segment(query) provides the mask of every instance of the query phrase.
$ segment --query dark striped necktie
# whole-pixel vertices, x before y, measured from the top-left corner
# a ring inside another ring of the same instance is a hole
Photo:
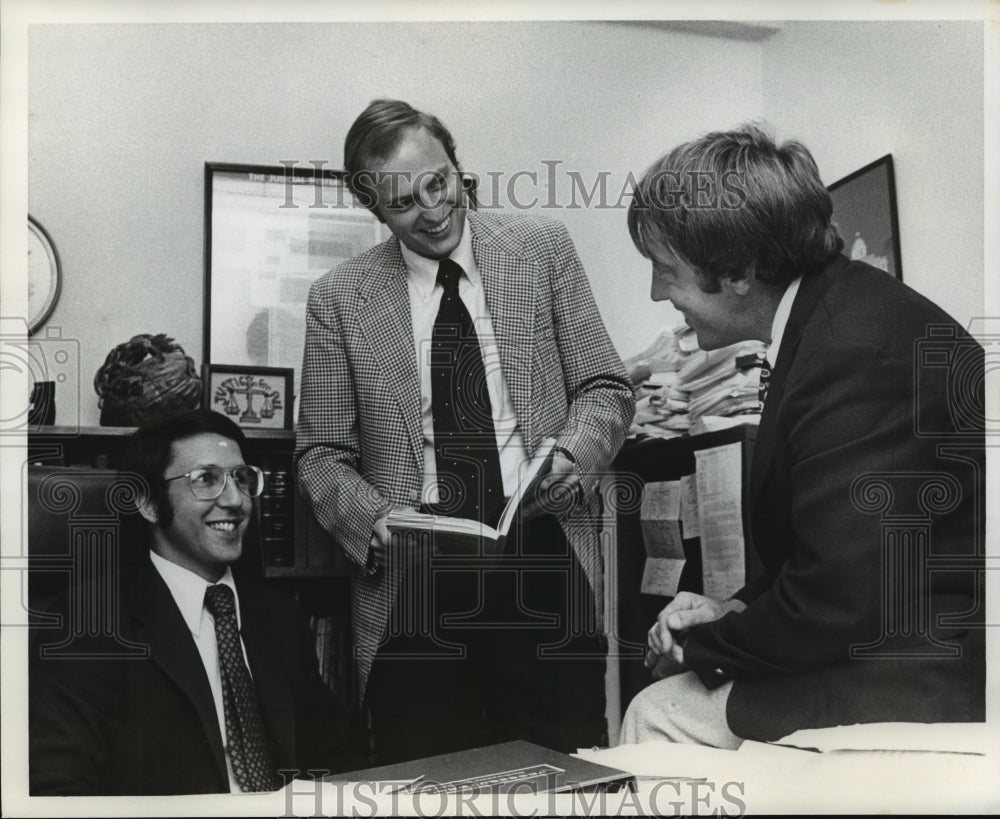
[[[431,380],[434,445],[439,494],[436,510],[442,514],[492,523],[496,512],[504,502],[503,486],[486,371],[473,321],[459,294],[459,282],[464,270],[449,258],[440,262],[437,280],[444,290],[432,334],[431,357]]]
[[[771,365],[765,357],[761,362],[759,378],[759,386],[758,393],[760,406],[762,412],[767,395],[771,373]]]
[[[222,683],[227,750],[234,777],[244,792],[274,791],[281,786],[269,749],[260,707],[249,671],[244,660],[237,624],[234,593],[228,585],[217,584],[206,588],[205,605],[214,618],[218,654]]]

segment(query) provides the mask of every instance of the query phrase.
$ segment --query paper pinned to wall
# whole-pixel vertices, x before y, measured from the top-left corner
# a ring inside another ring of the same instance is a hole
[[[648,557],[645,562],[641,586],[641,593],[672,597],[676,595],[681,573],[684,565],[684,559],[677,559]]]
[[[729,597],[745,584],[745,558],[742,513],[742,456],[740,443],[732,444],[695,451],[696,465],[698,516],[700,530],[703,574],[703,592],[706,596],[723,599]]]
[[[696,475],[684,475],[680,480],[681,489],[680,516],[683,538],[687,539],[700,537],[701,532],[698,517],[697,484]]]
[[[641,588],[643,593],[665,596],[676,595],[678,582],[685,562],[680,526],[682,489],[679,481],[647,483],[644,488],[640,519],[647,558],[644,570]]]
[[[640,513],[640,518],[647,555],[652,557],[671,558],[684,558],[680,530],[681,486],[680,481],[666,481],[645,483]]]

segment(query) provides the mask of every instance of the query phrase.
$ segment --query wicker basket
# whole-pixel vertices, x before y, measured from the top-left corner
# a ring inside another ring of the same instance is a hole
[[[201,382],[193,361],[173,339],[163,334],[140,334],[114,348],[96,374],[94,382],[101,410],[100,423],[104,426],[131,426],[158,422],[177,414],[198,408],[201,402]]]

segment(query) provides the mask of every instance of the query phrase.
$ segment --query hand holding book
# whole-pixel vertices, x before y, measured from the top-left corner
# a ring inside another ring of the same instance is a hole
[[[379,514],[375,521],[370,542],[368,562],[366,568],[366,573],[373,576],[386,562],[387,550],[390,544],[391,536],[387,524],[387,517],[391,508],[387,508]]]
[[[528,495],[522,502],[521,517],[528,520],[565,506],[564,499],[575,498],[582,493],[582,481],[579,470],[570,453],[560,448],[553,448],[551,454],[541,468],[537,480]]]
[[[550,438],[542,442],[532,458],[525,466],[517,486],[503,511],[495,528],[473,520],[428,514],[406,509],[393,509],[384,519],[391,541],[390,548],[409,548],[416,543],[430,540],[434,554],[455,555],[494,555],[499,553],[519,510],[524,514],[538,514],[546,510],[545,495],[538,494],[543,477],[551,479],[551,486],[540,491],[550,493],[567,482],[567,491],[578,491],[579,475],[571,459],[561,454],[558,461],[552,457],[555,440]],[[559,470],[553,475],[553,467],[557,462]]]

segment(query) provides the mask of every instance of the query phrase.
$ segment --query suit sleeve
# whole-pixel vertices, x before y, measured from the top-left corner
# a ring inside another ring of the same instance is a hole
[[[557,438],[557,445],[571,453],[583,475],[597,474],[606,469],[623,444],[634,415],[635,407],[632,386],[624,367],[608,335],[577,252],[565,227],[556,222],[556,231],[553,283],[553,315],[554,329],[569,400],[567,421]]]
[[[106,777],[110,766],[111,749],[120,721],[120,703],[123,670],[120,662],[107,658],[94,659],[76,658],[42,658],[38,656],[38,640],[32,639],[33,658],[29,664],[29,771],[30,793],[37,796],[100,795],[109,793]]]
[[[895,355],[883,349],[844,342],[830,344],[811,361],[802,361],[793,387],[791,376],[779,411],[776,453],[788,475],[791,542],[784,551],[789,555],[768,588],[750,599],[745,610],[692,629],[684,646],[686,664],[698,673],[707,686],[714,687],[734,677],[800,671],[848,659],[851,646],[876,640],[882,631],[882,578],[884,573],[880,515],[859,509],[852,499],[852,482],[866,473],[879,472],[902,476],[934,466],[936,442],[915,435],[912,349],[900,349]]]
[[[360,567],[366,567],[375,520],[387,504],[386,499],[359,473],[360,441],[355,389],[335,308],[315,284],[310,291],[306,312],[306,330],[296,438],[296,461],[299,489],[309,499],[318,522],[333,536],[349,558]]]

